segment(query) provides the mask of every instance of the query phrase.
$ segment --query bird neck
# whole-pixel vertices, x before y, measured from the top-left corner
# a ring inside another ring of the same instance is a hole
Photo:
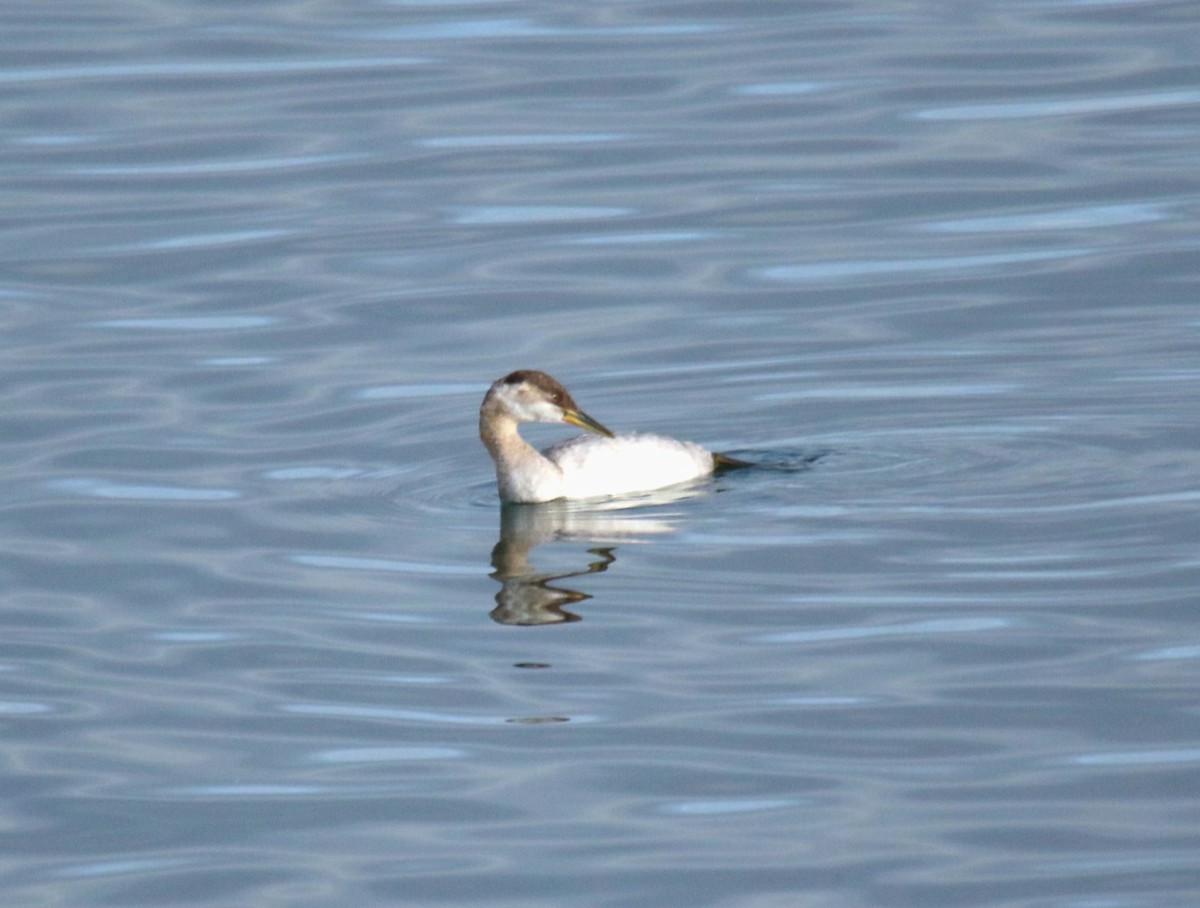
[[[494,461],[499,464],[503,461],[515,459],[519,460],[530,455],[538,456],[536,451],[519,435],[516,420],[504,413],[484,408],[480,412],[479,433],[482,441]]]
[[[559,468],[525,441],[519,433],[517,421],[507,414],[484,407],[480,416],[480,436],[495,464],[498,486],[502,498],[509,501],[538,501],[561,497],[562,472]]]

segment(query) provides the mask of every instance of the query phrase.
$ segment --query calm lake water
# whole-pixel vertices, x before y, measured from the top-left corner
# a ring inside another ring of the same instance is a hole
[[[97,1],[8,5],[0,35],[2,573],[0,656],[0,888],[5,906],[653,908],[1160,908],[1200,904],[1200,74],[1200,5],[1180,2],[750,3],[405,2],[219,3]],[[549,370],[604,424],[694,439],[760,466],[642,499],[500,509],[475,423],[489,381],[520,367]]]

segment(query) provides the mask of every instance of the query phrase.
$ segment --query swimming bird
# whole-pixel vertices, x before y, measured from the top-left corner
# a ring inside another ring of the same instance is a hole
[[[517,370],[492,383],[480,407],[479,435],[495,464],[499,496],[504,502],[527,503],[557,500],[615,496],[667,487],[711,474],[717,467],[746,466],[744,462],[710,451],[696,443],[643,433],[615,434],[580,409],[566,389],[550,375],[536,370]],[[593,433],[558,442],[538,452],[521,437],[517,428],[520,422],[566,422]]]

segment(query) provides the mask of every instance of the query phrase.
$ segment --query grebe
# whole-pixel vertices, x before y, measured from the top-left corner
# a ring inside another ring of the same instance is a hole
[[[495,464],[499,496],[504,502],[523,503],[543,502],[563,498],[574,499],[614,496],[662,488],[705,476],[722,466],[746,466],[744,462],[710,451],[697,444],[651,434],[634,433],[617,435],[582,411],[562,385],[543,371],[517,370],[491,384],[480,407],[480,436]],[[539,453],[520,436],[517,426],[522,422],[567,422],[593,433],[556,443]]]

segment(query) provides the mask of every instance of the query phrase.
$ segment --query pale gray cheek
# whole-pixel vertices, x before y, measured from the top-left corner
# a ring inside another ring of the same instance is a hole
[[[529,408],[533,418],[542,422],[557,422],[561,420],[561,410],[557,407],[543,402],[539,402]]]

